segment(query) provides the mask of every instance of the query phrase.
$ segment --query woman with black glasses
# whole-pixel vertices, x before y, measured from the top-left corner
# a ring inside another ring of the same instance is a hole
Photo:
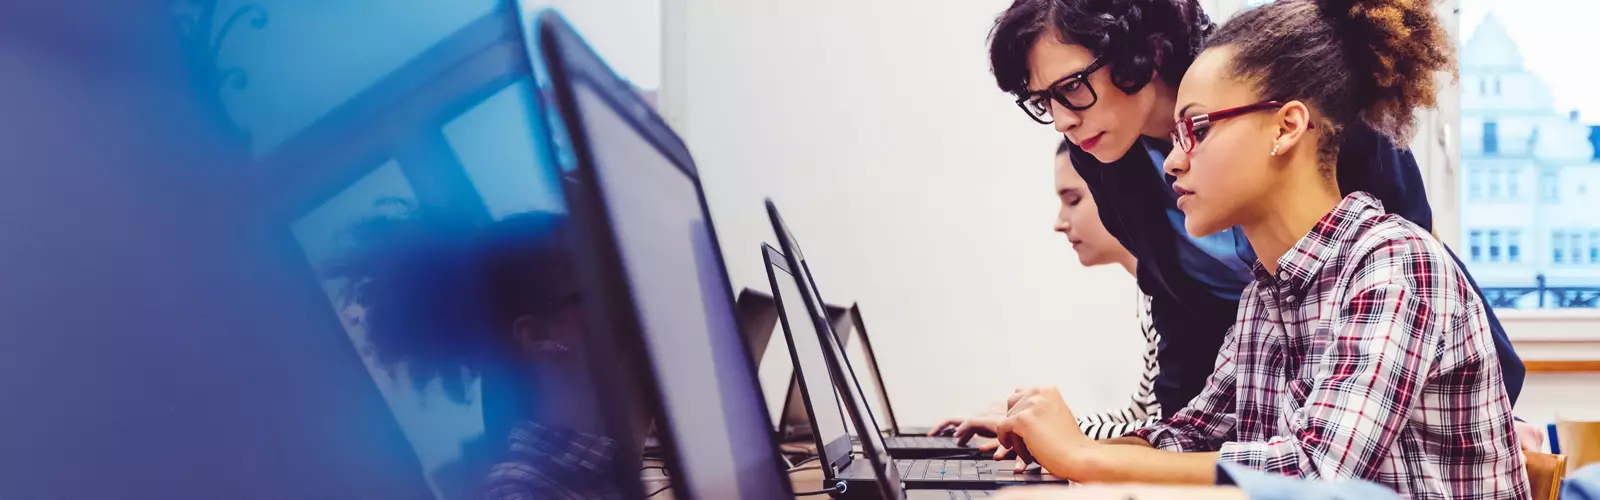
[[[1178,195],[1162,166],[1170,151],[1178,83],[1215,27],[1194,0],[1016,0],[997,20],[990,37],[990,63],[999,88],[1018,97],[1016,103],[1033,121],[1056,128],[1073,145],[1068,156],[1098,202],[1104,226],[1138,259],[1137,280],[1141,289],[1152,298],[1153,327],[1162,333],[1155,393],[1166,417],[1185,405],[1201,391],[1216,363],[1218,350],[1234,319],[1256,255],[1238,228],[1227,228],[1205,236],[1193,236],[1185,230],[1185,214],[1177,208]],[[1359,122],[1345,125],[1338,158],[1337,185],[1343,194],[1361,190],[1372,194],[1387,210],[1431,231],[1431,213],[1418,167],[1410,151]],[[1520,392],[1524,370],[1491,309],[1487,317],[1512,402]],[[970,432],[988,435],[993,429],[980,428]],[[1483,297],[1469,277],[1475,296]]]

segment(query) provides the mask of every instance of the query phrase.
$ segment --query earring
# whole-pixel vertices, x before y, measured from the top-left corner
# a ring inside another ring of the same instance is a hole
[[[1270,155],[1272,156],[1276,156],[1278,154],[1280,145],[1276,144],[1274,144],[1274,146],[1271,151]]]

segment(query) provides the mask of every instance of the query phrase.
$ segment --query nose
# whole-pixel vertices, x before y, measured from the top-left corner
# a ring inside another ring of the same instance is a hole
[[[1052,99],[1051,100],[1051,114],[1054,127],[1057,132],[1064,134],[1081,124],[1081,118],[1078,113],[1069,109]]]
[[[1184,152],[1183,148],[1175,146],[1168,155],[1163,164],[1163,168],[1167,174],[1178,177],[1189,169],[1189,158],[1188,153]]]
[[[1054,231],[1065,234],[1070,230],[1071,226],[1068,218],[1064,212],[1056,218],[1054,225]]]

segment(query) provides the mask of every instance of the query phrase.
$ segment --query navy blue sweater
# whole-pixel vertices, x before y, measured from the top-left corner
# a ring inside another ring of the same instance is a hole
[[[1214,366],[1222,341],[1237,316],[1238,301],[1218,297],[1180,267],[1176,239],[1181,237],[1167,218],[1167,210],[1173,208],[1170,176],[1161,176],[1143,149],[1147,143],[1164,155],[1170,152],[1170,143],[1145,138],[1114,164],[1105,164],[1075,146],[1070,149],[1071,161],[1093,194],[1105,227],[1138,259],[1137,282],[1142,291],[1152,297],[1152,322],[1162,338],[1157,357],[1161,370],[1154,387],[1164,417],[1173,415],[1201,391]],[[1419,169],[1410,151],[1398,147],[1384,135],[1359,127],[1350,127],[1339,158],[1338,183],[1343,194],[1362,190],[1377,197],[1389,211],[1432,231],[1432,215]],[[1492,309],[1488,309],[1488,317],[1511,402],[1517,401],[1525,374],[1523,364],[1513,349]],[[1468,273],[1468,278],[1477,294],[1483,295]]]

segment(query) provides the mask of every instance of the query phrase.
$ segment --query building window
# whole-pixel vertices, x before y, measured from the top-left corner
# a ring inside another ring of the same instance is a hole
[[[1600,230],[1599,230],[1589,232],[1589,264],[1600,264]]]
[[[1479,86],[1480,96],[1487,96],[1487,78],[1483,79],[1479,79]]]
[[[1474,262],[1480,262],[1482,259],[1482,252],[1483,236],[1482,231],[1476,230],[1472,230],[1469,238],[1470,246],[1470,260]]]
[[[1520,256],[1521,234],[1521,230],[1509,230],[1507,236],[1507,258],[1508,262],[1515,263],[1521,262]],[[1600,234],[1595,235],[1600,237]]]
[[[1501,231],[1497,230],[1492,230],[1488,232],[1488,253],[1490,262],[1499,262],[1501,257]]]
[[[1551,240],[1552,256],[1552,264],[1564,264],[1564,249],[1566,240],[1564,231],[1557,230],[1553,232]]]
[[[1517,200],[1520,196],[1520,170],[1511,170],[1506,172],[1506,197],[1510,200]]]
[[[1502,171],[1498,170],[1491,170],[1487,172],[1488,178],[1488,195],[1489,199],[1500,199],[1502,192]]]
[[[1494,82],[1494,96],[1501,96],[1501,81],[1499,77],[1495,77]]]
[[[1570,259],[1572,264],[1580,264],[1584,263],[1584,254],[1583,235],[1577,231],[1572,231],[1569,236]]]
[[[1473,170],[1468,172],[1468,195],[1469,199],[1478,199],[1482,197],[1483,193],[1483,187],[1482,182],[1483,172]]]
[[[1547,171],[1542,173],[1541,178],[1541,188],[1543,191],[1543,199],[1547,202],[1559,202],[1559,191],[1558,176],[1556,172],[1552,171]]]
[[[1498,144],[1497,123],[1493,121],[1485,121],[1483,124],[1483,153],[1487,155],[1493,155],[1498,153]]]

